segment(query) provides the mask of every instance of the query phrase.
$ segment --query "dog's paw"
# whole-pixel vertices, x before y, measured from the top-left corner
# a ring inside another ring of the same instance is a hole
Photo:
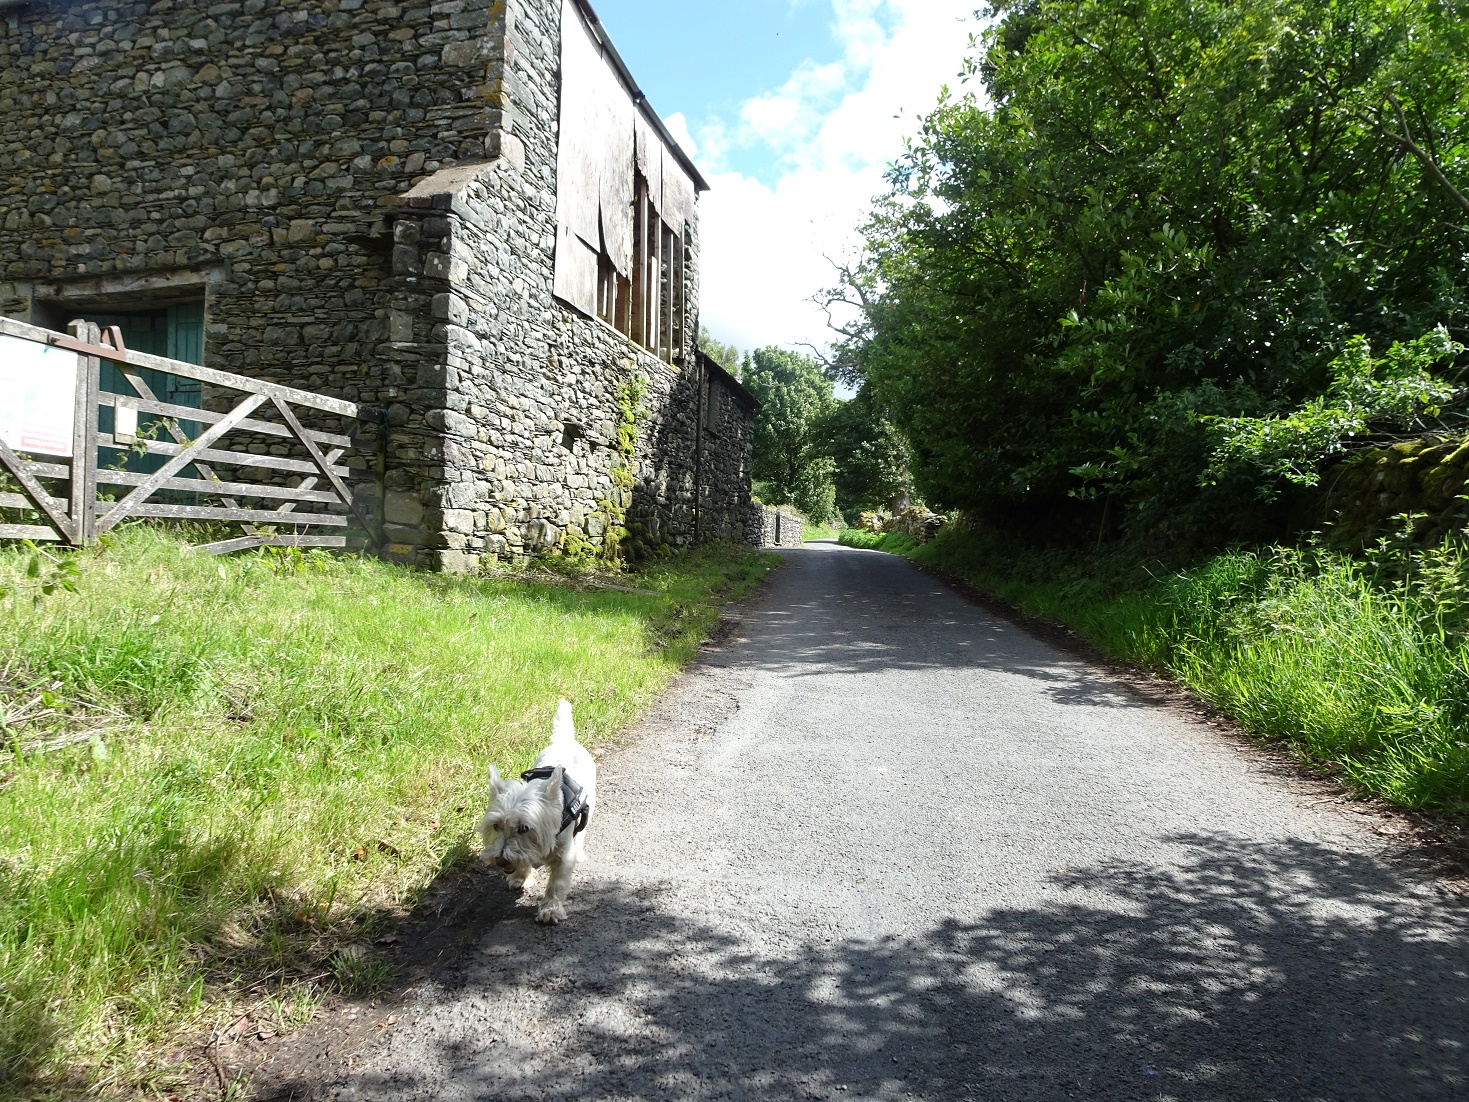
[[[522,874],[512,874],[507,877],[507,883],[512,890],[519,891],[523,889],[525,884],[529,878],[531,873],[527,872]]]
[[[536,918],[536,922],[547,925],[554,925],[566,920],[567,914],[564,905],[557,904],[553,905],[548,904],[541,907],[538,912]]]

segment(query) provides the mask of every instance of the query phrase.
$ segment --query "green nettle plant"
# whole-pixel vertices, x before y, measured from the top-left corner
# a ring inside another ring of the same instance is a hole
[[[35,603],[58,592],[76,592],[79,567],[76,552],[52,552],[27,539],[19,542],[24,552],[21,569],[11,578],[0,575],[0,601],[27,593]]]

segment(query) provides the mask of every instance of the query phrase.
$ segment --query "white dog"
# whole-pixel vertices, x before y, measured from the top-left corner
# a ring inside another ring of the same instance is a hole
[[[576,741],[571,704],[562,699],[555,718],[551,743],[537,758],[534,767],[517,780],[503,780],[494,764],[489,767],[490,801],[479,828],[483,840],[482,859],[508,872],[510,886],[521,890],[532,871],[548,864],[551,871],[536,921],[551,925],[566,919],[565,902],[576,866],[585,860],[584,834],[595,806],[596,765],[589,752]]]

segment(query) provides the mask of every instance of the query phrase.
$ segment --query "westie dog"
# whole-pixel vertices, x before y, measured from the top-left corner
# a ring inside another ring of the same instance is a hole
[[[494,764],[489,767],[490,801],[479,828],[483,840],[482,859],[506,871],[512,888],[521,889],[533,870],[549,865],[549,877],[536,921],[551,925],[566,919],[565,902],[576,866],[585,860],[584,834],[595,806],[596,765],[589,752],[576,741],[571,704],[562,699],[555,718],[551,743],[537,758],[534,767],[517,780],[503,780]]]

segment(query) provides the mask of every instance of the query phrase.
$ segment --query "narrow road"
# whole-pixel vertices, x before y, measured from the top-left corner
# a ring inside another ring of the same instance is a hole
[[[1354,814],[1188,715],[1144,702],[1108,677],[968,602],[894,557],[819,544],[792,554],[759,597],[739,609],[739,635],[683,679],[627,747],[604,758],[599,815],[564,926],[541,929],[525,909],[486,930],[481,948],[416,996],[380,1046],[334,1093],[343,1100],[644,1099],[1330,1100],[1469,1099],[1469,912],[1410,854],[1371,832],[1372,817]]]

